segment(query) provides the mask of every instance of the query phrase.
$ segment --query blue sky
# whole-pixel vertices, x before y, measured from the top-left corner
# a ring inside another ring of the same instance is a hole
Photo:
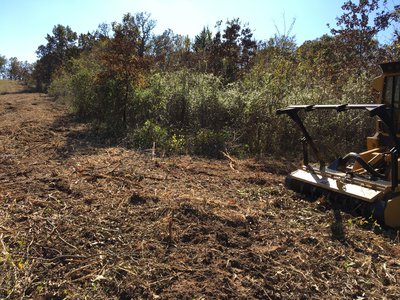
[[[294,27],[291,33],[295,35],[298,44],[317,38],[329,32],[326,24],[336,25],[335,18],[341,14],[341,6],[345,0],[243,0],[239,1],[231,0],[91,0],[0,0],[0,54],[9,58],[14,56],[23,61],[34,62],[37,58],[35,52],[39,45],[46,43],[45,36],[52,31],[53,26],[59,24],[70,27],[79,34],[94,31],[100,23],[120,22],[124,13],[148,12],[157,23],[155,30],[156,35],[169,28],[177,34],[188,35],[192,38],[201,31],[204,26],[208,26],[213,31],[216,21],[238,18],[243,22],[248,23],[257,40],[267,40],[276,33],[276,26],[283,34],[285,19],[287,30],[292,20],[296,19]],[[391,6],[399,0],[389,0]]]

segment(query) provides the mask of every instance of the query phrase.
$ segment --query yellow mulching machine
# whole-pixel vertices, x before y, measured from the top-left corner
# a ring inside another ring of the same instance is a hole
[[[383,73],[373,81],[373,88],[379,95],[377,103],[371,104],[305,105],[294,105],[277,110],[277,114],[286,114],[297,124],[303,135],[302,141],[303,147],[303,166],[286,177],[286,183],[287,187],[302,194],[310,195],[315,198],[323,196],[346,210],[365,217],[372,217],[382,224],[394,228],[400,228],[400,189],[399,185],[400,117],[400,62],[380,64]],[[327,166],[323,160],[317,147],[304,125],[299,115],[300,110],[311,114],[312,111],[333,109],[339,112],[345,112],[349,110],[367,110],[370,116],[377,118],[375,135],[367,138],[367,151],[360,153],[352,152],[334,161]],[[318,162],[320,163],[316,165],[309,162],[309,148]]]

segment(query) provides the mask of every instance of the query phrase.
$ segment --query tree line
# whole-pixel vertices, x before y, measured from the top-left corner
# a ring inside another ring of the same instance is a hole
[[[166,30],[158,36],[153,33],[156,23],[148,13],[125,14],[121,21],[100,25],[95,31],[79,35],[68,26],[56,25],[46,37],[47,44],[37,47],[38,60],[27,74],[15,79],[29,79],[38,88],[67,103],[76,116],[92,122],[94,129],[132,147],[146,149],[155,143],[157,148],[166,153],[192,153],[217,157],[224,151],[239,155],[290,154],[298,148],[298,141],[287,136],[296,136],[296,129],[287,119],[275,115],[275,109],[291,104],[314,103],[364,103],[373,101],[369,86],[371,79],[380,73],[376,63],[400,59],[400,33],[396,28],[389,43],[380,45],[377,38],[378,34],[399,23],[400,5],[388,10],[386,0],[364,0],[359,2],[347,1],[342,5],[342,15],[337,18],[336,26],[330,26],[330,33],[298,46],[291,32],[277,33],[266,41],[256,41],[248,24],[238,19],[217,22],[213,30],[205,26],[194,39]],[[351,113],[345,115],[324,113],[307,118],[306,123],[321,140],[321,145],[331,157],[348,148],[355,151],[363,146],[365,135],[374,128],[370,119]],[[332,132],[336,132],[344,142],[339,144]]]
[[[8,59],[4,56],[0,55],[0,79],[6,79],[23,81],[27,83],[32,81],[32,77],[33,65],[26,61],[19,61],[16,57],[12,57]]]

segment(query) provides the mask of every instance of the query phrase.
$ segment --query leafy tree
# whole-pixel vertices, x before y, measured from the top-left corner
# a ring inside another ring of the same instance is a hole
[[[159,149],[217,156],[224,149],[237,149],[238,153],[277,153],[282,154],[292,152],[300,145],[295,139],[289,140],[281,137],[290,134],[295,135],[295,127],[284,118],[276,116],[275,110],[290,104],[365,102],[369,100],[370,65],[380,57],[389,58],[388,53],[396,58],[400,34],[395,30],[393,44],[382,47],[376,40],[376,35],[389,23],[397,19],[385,9],[377,9],[378,0],[361,0],[358,5],[350,1],[345,2],[343,16],[338,18],[338,29],[332,29],[332,35],[325,35],[297,46],[295,36],[291,34],[294,20],[288,31],[279,31],[262,44],[255,41],[249,27],[238,19],[217,22],[215,35],[205,26],[192,42],[188,37],[176,34],[171,30],[166,30],[160,35],[153,35],[152,30],[155,24],[146,13],[124,15],[121,23],[113,22],[111,26],[105,25],[91,33],[80,35],[78,45],[72,42],[80,56],[72,59],[73,55],[56,55],[58,47],[43,46],[37,70],[44,71],[61,57],[50,78],[54,80],[50,90],[55,95],[68,97],[75,112],[117,135],[124,137],[127,144],[147,148],[156,142]],[[363,140],[353,138],[354,134],[365,136],[370,127],[371,121],[350,113],[335,115],[312,114],[306,118],[313,135],[326,137],[321,143],[322,147],[343,153],[344,145],[353,151],[360,149]],[[348,142],[338,145],[332,132],[336,132]],[[49,45],[58,44],[49,38]],[[347,133],[349,127],[355,129]]]
[[[232,82],[239,79],[244,72],[251,66],[252,59],[255,55],[257,49],[257,45],[256,41],[252,39],[252,32],[245,24],[243,28],[239,19],[234,19],[226,22],[226,27],[221,34],[220,26],[223,23],[218,21],[216,26],[218,30],[213,39],[210,54],[210,65],[213,73],[217,75],[221,75],[226,83]]]
[[[4,78],[5,76],[6,70],[7,60],[5,56],[0,55],[0,77]]]
[[[134,19],[129,13],[123,16],[122,23],[112,22],[113,38],[108,41],[100,54],[100,63],[103,67],[98,77],[99,96],[103,99],[104,103],[103,108],[110,111],[102,115],[113,122],[106,122],[113,125],[115,130],[123,132],[127,129],[128,121],[128,106],[129,102],[133,96],[135,85],[140,85],[144,80],[144,72],[147,67],[147,63],[145,59],[139,55],[141,41],[139,28],[137,26]],[[129,114],[130,117],[134,119],[134,114]]]
[[[20,63],[16,57],[13,57],[9,59],[8,75],[8,79],[13,80],[21,80],[21,68]]]
[[[85,34],[80,34],[78,38],[78,48],[83,51],[89,51],[93,50],[95,46],[102,42],[106,41],[110,39],[110,34],[109,34],[111,29],[110,25],[105,23],[101,23],[96,30],[91,33],[89,32]]]
[[[203,27],[202,31],[197,35],[196,34],[194,42],[192,46],[194,51],[194,58],[196,62],[197,66],[197,69],[202,72],[207,72],[208,70],[208,62],[210,59],[210,53],[212,45],[212,33],[208,27]]]
[[[96,40],[95,36],[91,33],[87,32],[89,33],[84,34],[80,34],[78,38],[78,48],[84,50],[91,50],[97,41]]]
[[[222,54],[223,76],[229,82],[234,82],[237,78],[240,65],[240,37],[240,32],[241,26],[238,18],[227,22],[227,26],[224,31],[222,35],[223,39],[221,45]]]
[[[252,60],[253,58],[256,54],[257,48],[257,44],[255,40],[253,38],[253,34],[250,29],[251,28],[246,27],[242,28],[240,40],[241,50],[240,69],[246,71],[248,71],[252,65]]]
[[[212,33],[208,27],[203,27],[202,31],[197,35],[196,34],[193,46],[194,51],[200,53],[209,52],[211,48],[212,44]]]
[[[54,55],[58,62],[60,64],[64,62],[65,58],[73,56],[77,49],[76,47],[77,35],[69,26],[64,26],[59,24],[59,25],[53,27],[52,31],[53,35],[46,35],[47,44],[39,46],[36,52],[39,58],[41,58],[47,55]]]
[[[173,40],[174,42],[175,49],[173,57],[174,57],[174,67],[177,68],[189,68],[191,67],[192,57],[191,47],[192,47],[190,38],[186,35],[187,36],[179,35],[175,35]]]
[[[152,39],[152,48],[151,53],[154,58],[155,63],[158,68],[164,71],[167,70],[170,64],[171,57],[174,51],[174,35],[173,30],[169,29],[164,31],[161,35],[154,36]]]
[[[338,52],[335,49],[336,38],[328,35],[323,35],[323,36],[314,40],[306,41],[296,49],[296,58],[299,63],[299,70],[304,78],[300,78],[303,83],[305,88],[326,83],[330,83],[340,85],[337,81],[341,78],[342,72],[342,67],[341,63],[342,59]]]
[[[99,40],[106,40],[110,38],[110,35],[111,27],[109,24],[102,22],[104,23],[99,24],[97,29],[94,33],[93,35]]]
[[[189,37],[176,34],[170,29],[164,31],[161,35],[155,36],[152,38],[152,42],[151,55],[153,56],[155,69],[159,69],[163,71],[174,70],[184,67],[189,67],[191,60],[191,51],[190,53],[191,43]]]
[[[399,60],[400,54],[400,23],[399,25],[400,17],[400,5],[395,5],[391,14],[394,21],[396,21],[392,23],[396,23],[393,27],[393,36],[391,42],[387,45],[383,45],[386,51],[388,56],[388,60],[391,61]]]
[[[151,15],[145,12],[141,12],[134,15],[132,20],[138,29],[139,30],[138,47],[138,54],[141,58],[142,57],[147,53],[150,51],[151,47],[150,43],[152,32],[156,25],[156,23],[154,20],[150,19]]]
[[[386,9],[387,5],[387,0],[380,1],[378,0],[362,0],[357,3],[351,0],[347,0],[342,6],[343,14],[337,18],[337,24],[338,28],[332,28],[331,32],[337,39],[335,45],[336,51],[341,54],[344,61],[343,65],[362,70],[367,70],[374,66],[381,58],[379,55],[379,44],[376,38],[379,33],[385,30],[390,26],[391,22],[398,19],[398,15]]]
[[[398,30],[396,29],[394,33],[394,37],[392,42],[391,45],[393,56],[397,58],[400,57],[400,30]]]
[[[8,60],[8,63],[5,69],[6,76],[11,80],[16,80],[23,81],[27,83],[30,81],[30,77],[32,72],[32,65],[27,62],[27,61],[23,62],[19,61],[16,57],[13,57]]]
[[[286,21],[285,23],[283,32],[282,33],[276,25],[276,32],[273,37],[268,40],[265,49],[269,50],[266,52],[270,52],[270,55],[287,58],[293,55],[297,48],[296,40],[295,36],[292,32],[295,23],[295,19],[293,19],[288,29],[286,29]]]
[[[60,68],[65,65],[70,59],[79,55],[79,50],[76,44],[77,40],[77,34],[68,26],[57,25],[53,27],[52,35],[46,35],[47,44],[39,46],[36,52],[39,58],[35,68],[34,77],[37,82],[38,89],[46,89],[49,84],[54,73]]]
[[[32,82],[33,65],[26,61],[22,62],[20,62],[20,72],[21,80],[25,82],[27,84],[31,84]]]

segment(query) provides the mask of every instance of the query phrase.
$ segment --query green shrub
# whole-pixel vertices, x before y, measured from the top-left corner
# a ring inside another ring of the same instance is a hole
[[[192,149],[194,154],[217,158],[222,158],[223,156],[221,152],[226,150],[226,143],[228,139],[228,132],[221,130],[218,131],[204,128],[199,130],[193,138]]]
[[[98,112],[98,105],[96,102],[96,95],[94,91],[95,84],[94,83],[94,74],[89,69],[81,67],[71,76],[70,85],[70,89],[74,99],[70,102],[72,109],[78,116],[86,118],[93,118]]]
[[[130,146],[144,150],[149,149],[153,147],[154,142],[156,148],[166,150],[168,147],[168,133],[166,129],[154,123],[150,120],[147,120],[143,125],[143,126],[128,133],[128,141]]]
[[[172,134],[172,135],[168,140],[168,151],[169,153],[178,154],[183,154],[187,152],[187,141],[186,143],[187,138],[183,135],[177,134]]]
[[[252,68],[242,79],[227,85],[222,83],[220,77],[210,74],[198,72],[184,67],[166,72],[154,69],[149,73],[140,72],[141,76],[136,76],[133,65],[128,69],[130,76],[124,78],[122,69],[103,57],[105,52],[99,49],[98,53],[90,53],[72,61],[69,72],[61,72],[53,81],[49,91],[52,95],[69,103],[73,111],[78,115],[93,122],[97,127],[119,138],[126,138],[130,146],[145,149],[153,148],[153,143],[165,153],[191,153],[213,157],[221,157],[221,151],[228,150],[231,154],[240,156],[255,155],[270,155],[293,158],[302,156],[300,139],[302,135],[297,126],[289,117],[276,115],[276,110],[294,104],[369,103],[369,74],[360,72],[356,75],[347,74],[335,69],[337,65],[327,66],[323,59],[318,64],[308,62],[300,56],[292,55],[268,55]],[[301,114],[307,128],[327,161],[351,151],[362,151],[365,147],[365,138],[372,133],[375,121],[360,111],[352,111],[338,114],[334,111],[315,111]],[[126,66],[119,59],[120,67]]]
[[[69,75],[65,73],[63,73],[60,75],[52,81],[50,87],[49,85],[48,92],[49,96],[53,97],[58,101],[62,103],[67,103],[67,104],[74,100],[74,96],[71,90],[71,79]]]

